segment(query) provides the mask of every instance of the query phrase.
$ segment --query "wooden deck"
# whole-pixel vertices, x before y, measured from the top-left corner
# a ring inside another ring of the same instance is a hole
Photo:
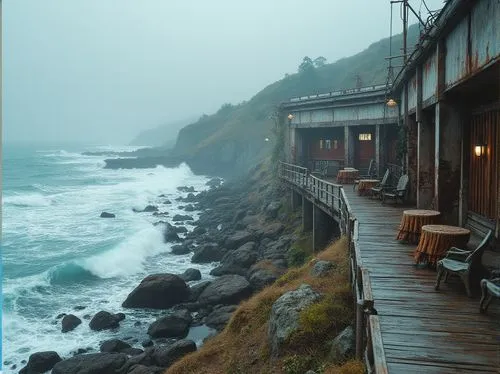
[[[450,278],[449,283],[442,283],[439,291],[434,290],[436,275],[435,270],[417,268],[414,264],[413,257],[414,245],[402,244],[395,240],[399,224],[404,208],[387,204],[383,206],[380,201],[358,196],[348,184],[345,189],[351,208],[359,223],[359,243],[364,266],[369,270],[375,305],[380,320],[381,332],[389,373],[427,373],[431,374],[462,373],[500,373],[500,307],[497,300],[492,301],[487,316],[479,313],[479,294],[470,299],[466,296],[464,288],[458,280]]]

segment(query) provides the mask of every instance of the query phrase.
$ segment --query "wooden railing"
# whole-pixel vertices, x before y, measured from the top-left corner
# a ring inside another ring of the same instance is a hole
[[[280,163],[280,178],[289,183],[317,205],[321,205],[324,211],[326,206],[333,216],[337,217],[342,234],[348,238],[349,248],[350,270],[349,276],[354,298],[354,306],[356,313],[356,357],[365,363],[368,373],[379,374],[387,374],[388,372],[382,340],[379,320],[372,291],[369,272],[363,265],[360,246],[358,241],[359,233],[359,223],[352,211],[348,199],[342,186],[325,181],[310,174],[307,169],[292,164]]]

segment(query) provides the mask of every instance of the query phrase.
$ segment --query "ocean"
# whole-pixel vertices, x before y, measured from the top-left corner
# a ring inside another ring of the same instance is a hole
[[[82,156],[81,151],[122,151],[136,149],[132,147],[93,146],[53,147],[13,146],[5,145],[3,149],[2,251],[3,271],[3,369],[4,373],[17,373],[30,354],[38,351],[55,350],[62,357],[70,357],[77,349],[90,347],[95,352],[99,351],[99,343],[105,339],[134,337],[140,340],[133,346],[141,348],[140,342],[147,338],[147,326],[155,320],[155,313],[150,311],[132,312],[120,306],[128,294],[148,274],[163,272],[180,273],[191,266],[200,269],[203,281],[209,278],[210,264],[192,266],[189,255],[175,256],[169,253],[171,245],[163,242],[161,225],[153,226],[154,221],[171,219],[175,213],[184,213],[179,207],[183,203],[174,201],[176,197],[187,195],[176,190],[178,186],[194,186],[198,192],[206,188],[207,177],[194,175],[186,164],[172,169],[158,167],[151,169],[111,170],[103,168],[105,156]],[[88,326],[89,318],[101,310],[127,314],[117,331],[92,332]],[[82,319],[82,324],[70,332],[62,334],[60,320],[55,318],[62,313],[72,313]],[[142,209],[149,204],[159,205],[160,210],[170,213],[168,217],[155,217],[150,213],[133,213],[133,208]],[[200,345],[200,332],[193,328],[189,335]],[[102,210],[116,214],[114,219],[99,218]],[[165,206],[161,193],[173,202]],[[189,212],[196,218],[198,212]]]

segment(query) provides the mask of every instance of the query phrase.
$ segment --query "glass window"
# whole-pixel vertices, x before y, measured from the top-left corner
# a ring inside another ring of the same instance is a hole
[[[325,148],[327,149],[331,149],[331,140],[327,139],[329,140],[325,140]]]
[[[358,139],[361,141],[369,141],[373,138],[371,138],[371,133],[360,133]]]
[[[320,139],[320,149],[324,149],[324,143],[323,139]]]
[[[338,141],[337,140],[333,140],[333,149],[338,149]]]

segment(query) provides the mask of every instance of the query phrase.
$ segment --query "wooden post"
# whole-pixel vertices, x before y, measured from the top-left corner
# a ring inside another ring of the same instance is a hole
[[[365,328],[364,319],[364,308],[362,299],[358,299],[356,306],[356,358],[361,361],[363,357],[363,350],[364,332]]]

